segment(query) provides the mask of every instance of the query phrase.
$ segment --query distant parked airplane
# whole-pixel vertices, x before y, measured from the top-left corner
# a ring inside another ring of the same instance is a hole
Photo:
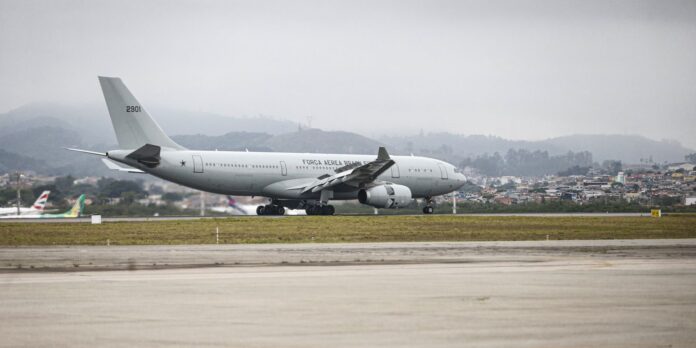
[[[257,206],[246,204],[241,204],[232,196],[227,196],[228,200],[227,206],[220,206],[212,207],[211,210],[215,212],[231,214],[232,215],[256,215]],[[306,215],[305,211],[301,209],[286,209],[285,214],[290,215]]]
[[[377,156],[334,154],[241,152],[223,151],[198,151],[186,149],[169,138],[130,92],[119,78],[99,77],[99,79],[120,149],[106,152],[99,152],[76,149],[69,150],[102,156],[130,167],[125,168],[113,163],[106,163],[110,168],[121,171],[151,174],[160,178],[203,191],[236,196],[259,196],[271,198],[271,204],[257,207],[256,212],[260,215],[283,215],[286,207],[304,209],[308,215],[333,215],[335,210],[329,201],[357,199],[364,204],[379,208],[398,208],[410,204],[414,198],[423,198],[427,202],[423,212],[429,214],[433,212],[433,197],[454,191],[465,183],[465,176],[452,165],[436,159],[413,156],[390,156],[384,147],[380,147]]]
[[[233,196],[227,196],[227,206],[220,206],[212,207],[211,210],[215,212],[231,214],[232,215],[256,215],[256,206],[252,205],[239,204]]]
[[[52,218],[76,218],[81,216],[83,212],[84,208],[85,195],[83,194],[79,196],[79,197],[71,208],[71,209],[63,213],[54,214],[50,214],[46,213],[42,214],[36,213],[37,214],[6,215],[0,216],[0,219],[29,219]]]
[[[20,207],[19,215],[30,214],[39,214],[43,212],[50,193],[50,191],[43,191],[38,197],[32,206],[28,207]],[[0,209],[0,216],[13,215],[17,215],[17,207],[4,207]]]

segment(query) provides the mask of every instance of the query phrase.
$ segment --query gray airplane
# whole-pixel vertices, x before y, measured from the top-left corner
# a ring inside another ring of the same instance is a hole
[[[433,197],[454,191],[464,184],[466,178],[456,167],[440,160],[415,156],[390,156],[384,147],[379,148],[377,156],[337,154],[240,152],[232,151],[199,151],[186,149],[169,138],[130,92],[119,77],[98,77],[120,148],[103,153],[78,149],[70,150],[106,157],[102,160],[112,169],[132,173],[145,173],[198,190],[227,195],[269,197],[270,204],[257,207],[257,215],[283,215],[286,207],[294,209],[305,209],[308,215],[333,215],[335,211],[329,201],[358,199],[360,203],[379,208],[399,208],[410,204],[412,200],[422,198],[426,203],[423,212],[430,215],[433,211]],[[114,161],[129,166],[125,167],[110,161]]]

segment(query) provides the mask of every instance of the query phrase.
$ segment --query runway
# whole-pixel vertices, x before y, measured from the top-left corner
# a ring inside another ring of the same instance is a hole
[[[254,266],[324,265],[329,266],[365,264],[472,263],[511,261],[522,262],[542,262],[574,257],[696,259],[696,239],[669,239],[645,240],[569,240],[478,242],[408,242],[386,243],[326,243],[284,244],[199,245],[86,246],[26,247],[0,247],[0,271],[73,271],[96,270],[138,270],[147,269]]]
[[[0,336],[0,346],[156,346],[335,347],[462,347],[542,347],[610,346],[615,347],[694,347],[696,336],[696,239],[678,240],[570,241],[450,243],[401,243],[151,247],[1,248],[2,261],[25,254],[25,261],[42,259],[58,267],[61,258],[83,255],[94,262],[135,257],[182,260],[176,268],[140,270],[54,272],[6,268],[0,275]],[[239,263],[205,267],[212,260],[234,260]],[[189,263],[209,254],[213,255],[196,265]]]
[[[475,216],[494,216],[508,217],[513,216],[521,217],[525,216],[532,217],[648,217],[651,213],[610,213],[511,213],[469,214],[465,213],[459,214],[436,214],[432,215],[416,214],[406,214],[396,215],[392,214],[378,215],[376,216],[456,216],[460,217]],[[305,218],[305,215],[268,216],[246,215],[230,215],[228,216],[156,216],[144,217],[102,217],[102,222],[132,222],[193,220],[235,218],[244,217],[268,219],[287,218]],[[76,218],[25,218],[0,219],[0,223],[91,223],[91,216]],[[336,214],[336,216],[375,216],[375,214]]]

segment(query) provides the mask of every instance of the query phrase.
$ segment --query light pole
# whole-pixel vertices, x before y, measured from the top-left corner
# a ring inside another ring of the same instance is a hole
[[[20,210],[21,202],[21,179],[22,173],[18,172],[15,173],[16,177],[16,203],[17,215],[21,215],[21,208]]]

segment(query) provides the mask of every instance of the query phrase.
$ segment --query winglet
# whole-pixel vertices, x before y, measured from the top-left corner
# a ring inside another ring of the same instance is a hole
[[[391,159],[385,147],[379,147],[378,153],[377,160],[384,161]]]

